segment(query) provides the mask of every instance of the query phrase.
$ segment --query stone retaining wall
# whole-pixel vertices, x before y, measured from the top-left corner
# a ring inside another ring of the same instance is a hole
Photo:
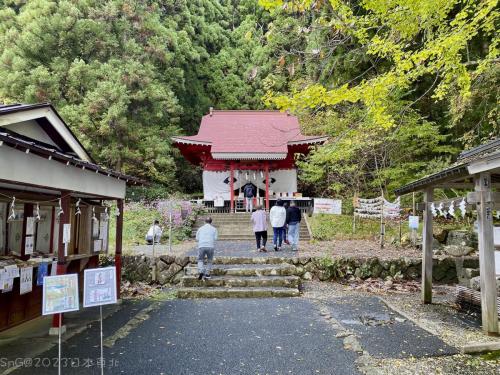
[[[337,258],[333,259],[304,257],[296,258],[267,258],[263,257],[257,258],[224,257],[215,259],[217,264],[271,263],[275,264],[286,263],[293,265],[296,269],[295,274],[305,280],[313,280],[330,281],[355,277],[363,279],[374,278],[398,277],[404,279],[412,280],[421,278],[421,258],[401,258],[386,260],[375,258]],[[124,255],[122,262],[122,278],[132,282],[139,281],[152,283],[151,271],[155,261],[157,270],[157,283],[163,285],[168,283],[177,284],[184,274],[184,268],[189,265],[196,265],[196,257],[176,257],[169,255],[160,256],[154,259],[146,256],[134,256]],[[478,257],[469,257],[440,257],[433,260],[433,280],[442,283],[456,283],[463,269],[479,267]],[[102,257],[100,262],[104,265],[113,263],[113,257]]]

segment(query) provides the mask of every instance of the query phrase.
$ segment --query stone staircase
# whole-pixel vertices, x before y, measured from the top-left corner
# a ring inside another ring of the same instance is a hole
[[[185,269],[185,274],[181,280],[181,287],[177,291],[177,298],[253,298],[276,297],[292,297],[299,296],[300,277],[296,275],[296,267],[288,263],[278,263],[279,258],[231,258],[231,263],[227,264],[227,259],[215,257],[210,280],[198,280],[198,272],[195,264],[188,265]]]
[[[214,213],[209,215],[213,218],[213,224],[218,230],[219,236],[219,240],[255,240],[252,223],[250,221],[250,213]],[[300,228],[300,241],[309,241],[311,238],[306,221],[308,219],[303,216]],[[198,228],[204,224],[205,215],[200,215],[193,226],[192,235],[194,237]],[[268,236],[271,240],[267,242],[272,242],[272,228],[269,224],[268,229]]]

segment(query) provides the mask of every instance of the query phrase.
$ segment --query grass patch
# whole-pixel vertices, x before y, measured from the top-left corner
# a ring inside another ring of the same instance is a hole
[[[376,219],[356,218],[356,229],[353,233],[353,215],[338,215],[314,214],[309,220],[311,228],[313,239],[318,240],[339,240],[356,239],[375,240],[380,237],[380,220]],[[401,231],[401,236],[409,235],[410,231],[407,220],[402,220],[401,223],[397,220],[386,220],[385,225],[385,233],[386,241],[390,242],[394,240],[399,241],[400,229]],[[472,225],[466,220],[447,220],[440,218],[436,218],[433,222],[434,230],[445,229],[449,230],[464,229],[470,229]],[[420,226],[417,233],[422,232],[422,223],[420,219]]]
[[[485,360],[492,361],[496,361],[500,360],[500,350],[496,350],[498,351],[487,352],[489,353],[483,354],[482,353],[481,358]]]

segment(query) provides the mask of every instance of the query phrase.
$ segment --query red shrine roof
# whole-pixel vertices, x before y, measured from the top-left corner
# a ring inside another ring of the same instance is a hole
[[[232,110],[234,111],[212,111],[207,115],[203,116],[198,134],[193,136],[183,136],[173,137],[173,141],[178,145],[188,145],[211,146],[210,153],[215,160],[233,160],[237,159],[256,160],[281,160],[286,158],[289,151],[288,146],[320,144],[326,141],[327,137],[307,136],[302,135],[297,117],[283,112],[275,111]]]

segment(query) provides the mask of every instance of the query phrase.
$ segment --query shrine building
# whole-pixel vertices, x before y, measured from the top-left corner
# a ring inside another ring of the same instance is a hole
[[[203,116],[198,134],[193,136],[173,136],[173,142],[188,161],[203,168],[203,202],[207,208],[217,211],[232,212],[244,209],[243,186],[249,183],[253,185],[256,195],[255,202],[264,205],[268,210],[279,197],[289,200],[308,201],[297,189],[297,167],[295,161],[295,154],[307,155],[311,147],[325,142],[328,137],[310,136],[302,135],[297,117],[284,112],[274,111],[234,110],[210,110],[210,114]],[[298,206],[305,206],[299,202]]]

